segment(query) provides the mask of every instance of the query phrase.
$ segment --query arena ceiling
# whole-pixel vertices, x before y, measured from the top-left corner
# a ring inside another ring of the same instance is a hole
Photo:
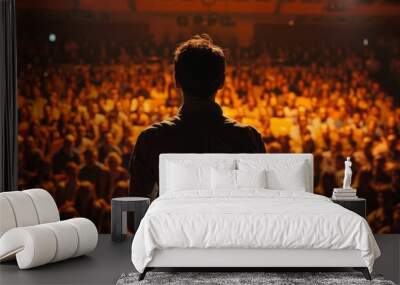
[[[371,16],[400,15],[400,0],[187,0],[183,1],[179,0],[65,0],[61,1],[43,0],[19,0],[17,3],[17,8],[22,9],[41,9],[57,11],[78,11],[131,13],[210,13],[251,14],[307,15],[360,15]]]

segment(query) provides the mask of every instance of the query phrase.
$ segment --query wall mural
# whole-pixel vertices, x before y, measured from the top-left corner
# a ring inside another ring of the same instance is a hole
[[[112,41],[96,43],[71,39],[59,41],[54,33],[47,41],[20,40],[18,80],[19,184],[19,188],[41,187],[50,192],[56,200],[62,218],[81,216],[90,218],[102,232],[110,232],[110,198],[127,195],[129,158],[137,137],[141,130],[153,123],[174,115],[180,104],[180,96],[173,83],[171,63],[175,43],[165,42],[156,44],[151,41],[130,42],[129,46]],[[268,152],[275,153],[284,152],[313,153],[315,164],[315,193],[331,197],[333,188],[343,186],[344,162],[349,155],[352,161],[352,186],[358,190],[358,196],[368,198],[368,222],[375,233],[400,233],[400,109],[395,94],[384,79],[400,77],[400,56],[397,43],[383,41],[375,45],[361,45],[356,48],[345,48],[334,43],[328,46],[322,42],[312,45],[277,45],[259,41],[248,47],[229,46],[229,58],[225,85],[217,96],[217,101],[222,107],[225,115],[256,128],[262,134]],[[386,56],[378,57],[382,50]]]

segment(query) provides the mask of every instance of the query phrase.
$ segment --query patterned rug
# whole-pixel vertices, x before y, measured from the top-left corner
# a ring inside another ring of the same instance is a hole
[[[117,283],[117,285],[155,284],[160,285],[166,284],[175,285],[198,284],[229,285],[263,284],[274,285],[322,284],[327,285],[356,285],[360,284],[395,285],[392,281],[384,280],[381,275],[372,275],[373,281],[366,280],[360,272],[148,272],[144,280],[138,281],[139,273],[134,273],[122,274]]]

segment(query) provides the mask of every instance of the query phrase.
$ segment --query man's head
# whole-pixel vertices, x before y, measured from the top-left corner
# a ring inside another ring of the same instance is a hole
[[[208,99],[213,98],[218,89],[219,89],[223,86],[225,78],[225,56],[223,50],[218,46],[214,44],[209,36],[205,34],[201,35],[202,36],[197,35],[178,46],[175,52],[174,63],[175,80],[178,88],[182,89],[185,96]]]

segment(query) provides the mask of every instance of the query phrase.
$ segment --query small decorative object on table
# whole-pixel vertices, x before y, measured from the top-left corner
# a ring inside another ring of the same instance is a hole
[[[351,169],[352,163],[349,156],[345,162],[345,166],[343,184],[343,188],[334,188],[334,190],[332,196],[332,200],[352,200],[357,199],[356,190],[357,189],[352,188],[351,185],[352,171]]]
[[[113,198],[111,202],[111,233],[113,241],[122,241],[126,238],[127,230],[127,212],[134,212],[134,228],[135,232],[139,226],[141,220],[144,216],[150,204],[150,199],[142,197],[121,197],[117,198]]]
[[[351,169],[352,163],[349,156],[345,162],[345,166],[343,184],[343,188],[334,188],[332,196],[332,201],[340,205],[345,208],[354,212],[365,218],[366,218],[366,200],[361,198],[357,197],[356,189],[352,188],[351,185],[352,170]]]

